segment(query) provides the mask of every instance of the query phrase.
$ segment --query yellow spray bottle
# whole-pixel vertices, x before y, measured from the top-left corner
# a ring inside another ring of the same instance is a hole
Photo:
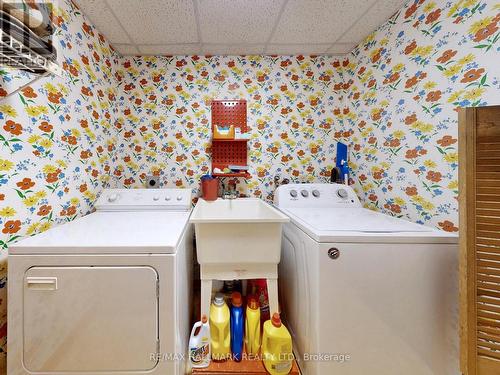
[[[258,301],[256,297],[252,296],[253,297],[249,297],[246,311],[245,338],[245,343],[247,354],[255,356],[259,353],[261,343],[260,314],[260,307]]]
[[[267,371],[272,375],[288,374],[292,367],[293,362],[292,343],[291,335],[286,327],[282,323],[278,313],[274,313],[271,320],[266,321],[264,324],[264,330],[262,342],[262,353],[264,365]]]

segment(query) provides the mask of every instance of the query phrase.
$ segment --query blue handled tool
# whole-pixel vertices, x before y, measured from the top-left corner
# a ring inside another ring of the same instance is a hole
[[[337,176],[337,180],[344,184],[348,185],[349,177],[348,154],[348,148],[346,144],[339,142],[337,142],[336,165],[337,169],[340,173],[340,176]]]

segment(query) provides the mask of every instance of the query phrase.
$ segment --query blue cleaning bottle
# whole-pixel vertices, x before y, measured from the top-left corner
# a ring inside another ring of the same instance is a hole
[[[237,292],[232,292],[232,302],[230,323],[231,333],[231,350],[233,355],[233,359],[237,362],[241,361],[242,357],[244,337],[244,315],[242,304],[242,298],[241,293]]]

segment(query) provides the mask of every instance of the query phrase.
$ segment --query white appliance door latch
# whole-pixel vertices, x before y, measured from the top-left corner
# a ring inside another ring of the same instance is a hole
[[[57,277],[27,277],[26,280],[27,287],[30,289],[39,290],[57,290],[58,288],[58,281]]]

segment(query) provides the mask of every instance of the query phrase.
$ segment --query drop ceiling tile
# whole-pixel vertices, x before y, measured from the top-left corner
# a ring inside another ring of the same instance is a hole
[[[96,26],[98,30],[101,34],[105,35],[108,40],[114,43],[128,44],[132,42],[116,18],[103,0],[76,0],[76,2],[84,14],[88,17],[92,24]]]
[[[275,31],[271,43],[275,44],[296,43],[333,43],[360,17],[365,13],[376,0],[289,0],[286,6]]]
[[[122,24],[125,25],[130,36],[136,44],[198,43],[197,29],[193,2],[186,0],[106,0],[111,9]]]
[[[272,1],[266,0],[198,0],[199,18],[201,35],[204,43],[228,44],[241,43],[264,43],[269,39],[284,0],[276,0]]]
[[[201,46],[197,43],[195,44],[180,44],[158,45],[139,45],[138,47],[141,54],[146,55],[196,55],[201,54]]]
[[[203,54],[216,55],[250,55],[263,54],[265,46],[264,44],[250,45],[235,45],[213,44],[204,44],[202,48]]]
[[[398,0],[378,0],[378,2],[362,17],[354,24],[350,31],[341,37],[338,41],[343,43],[348,42],[353,42],[358,43],[375,30],[387,20],[398,10],[404,5],[406,1]]]
[[[288,55],[301,54],[324,54],[331,45],[332,44],[312,44],[271,44],[267,45],[266,50],[266,54]]]
[[[120,53],[125,56],[130,55],[139,55],[140,53],[139,49],[134,45],[126,44],[113,44],[113,47]]]
[[[326,51],[328,54],[337,55],[344,55],[349,53],[356,47],[357,43],[335,43],[333,46]]]

